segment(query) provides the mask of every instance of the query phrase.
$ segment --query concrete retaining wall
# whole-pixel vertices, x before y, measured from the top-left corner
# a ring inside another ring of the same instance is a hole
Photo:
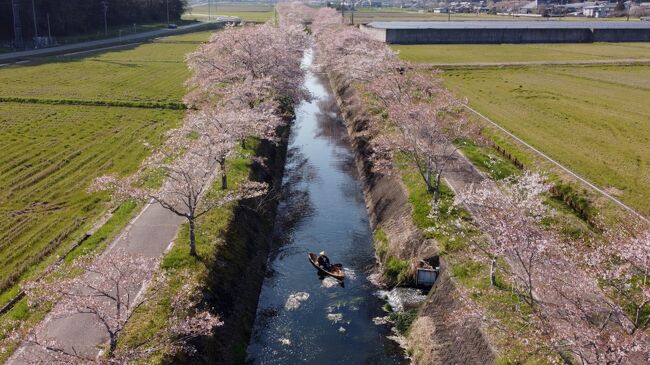
[[[512,43],[579,43],[602,42],[650,42],[650,29],[600,29],[578,28],[519,29],[513,28],[491,29],[380,29],[365,26],[360,29],[369,34],[374,38],[393,44],[489,44]]]

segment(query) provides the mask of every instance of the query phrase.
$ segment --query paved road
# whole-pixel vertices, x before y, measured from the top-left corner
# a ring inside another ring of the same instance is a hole
[[[217,27],[224,22],[233,21],[238,21],[239,19],[235,17],[226,17],[220,16],[214,21],[197,23],[185,26],[178,27],[177,29],[163,29],[118,37],[72,44],[33,50],[0,54],[0,63],[4,63],[27,59],[31,57],[46,56],[74,52],[91,49],[107,47],[127,43],[135,43],[163,36],[176,35],[204,29],[212,29]]]
[[[157,202],[146,206],[143,210],[125,229],[122,233],[102,255],[110,255],[118,249],[137,255],[148,257],[160,257],[170,245],[174,238],[183,219],[164,209]],[[68,351],[74,351],[89,358],[94,358],[99,354],[100,346],[109,340],[106,331],[93,315],[81,314],[74,314],[67,317],[55,319],[46,316],[44,329],[37,334],[37,338],[47,338],[52,340]],[[23,343],[6,364],[15,365],[41,363],[47,358],[39,348]],[[152,274],[158,267],[151,267]]]

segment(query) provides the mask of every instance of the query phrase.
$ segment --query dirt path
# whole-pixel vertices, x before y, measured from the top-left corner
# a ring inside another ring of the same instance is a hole
[[[124,251],[131,254],[147,257],[160,257],[172,243],[183,220],[156,203],[147,205],[143,210],[124,230],[102,255],[110,255],[118,250]],[[45,327],[36,335],[40,338],[48,338],[59,344],[67,351],[74,352],[89,358],[96,358],[100,353],[100,348],[108,339],[106,331],[93,315],[83,314],[73,314],[67,317],[54,319],[48,316],[45,320]],[[22,344],[7,362],[12,365],[42,363],[45,358],[42,350],[32,345]],[[151,276],[142,281],[141,289]],[[151,275],[158,268],[151,267]]]

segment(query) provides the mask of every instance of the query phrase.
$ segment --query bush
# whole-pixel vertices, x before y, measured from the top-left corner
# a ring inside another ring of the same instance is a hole
[[[417,310],[412,309],[407,311],[401,312],[394,312],[390,314],[390,318],[394,323],[397,330],[399,334],[403,336],[407,336],[413,323],[417,317]]]
[[[409,265],[408,261],[399,259],[393,256],[389,256],[386,262],[385,276],[392,281],[398,283],[405,283],[408,279],[408,273]]]

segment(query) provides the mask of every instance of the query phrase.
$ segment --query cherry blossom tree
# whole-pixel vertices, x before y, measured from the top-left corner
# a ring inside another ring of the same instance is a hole
[[[556,352],[568,354],[582,364],[604,364],[644,363],[650,360],[650,343],[647,335],[642,331],[638,331],[621,306],[603,298],[596,280],[576,273],[575,267],[564,267],[557,265],[550,265],[546,268],[544,286],[545,298],[536,314],[540,319],[537,324],[548,336],[547,341]]]
[[[97,258],[91,256],[79,258],[74,264],[73,271],[84,271],[82,275],[71,279],[55,280],[45,278],[27,284],[24,288],[31,303],[41,303],[56,302],[50,314],[51,318],[63,318],[81,314],[92,315],[105,330],[108,336],[108,346],[105,358],[99,360],[89,359],[74,349],[59,343],[43,335],[46,331],[47,322],[42,322],[29,333],[26,342],[35,346],[22,355],[31,362],[42,360],[45,363],[64,363],[71,364],[94,363],[130,363],[164,347],[170,347],[179,350],[192,350],[188,342],[192,338],[211,334],[213,328],[223,324],[218,318],[207,311],[196,309],[196,288],[186,286],[178,292],[172,302],[172,313],[169,333],[157,336],[152,340],[121,352],[116,352],[118,338],[137,309],[141,307],[165,285],[167,279],[163,274],[153,276],[153,280],[148,281],[158,266],[158,260],[144,257],[123,251],[111,251]],[[143,287],[143,282],[148,282],[148,287]]]
[[[434,195],[433,199],[434,205],[439,201],[441,179],[459,149],[454,142],[462,138],[475,138],[478,134],[478,126],[467,121],[461,111],[461,102],[442,86],[441,81],[436,75],[419,71],[405,71],[403,66],[377,79],[368,87],[378,99],[389,120],[389,128],[382,133],[386,137],[374,139],[375,154],[374,159],[379,171],[392,169],[391,162],[395,152],[405,153],[417,169],[427,187],[428,191]],[[390,133],[394,129],[398,133]]]
[[[198,91],[190,94],[186,101],[191,105],[201,104],[206,100],[227,102],[232,95],[242,94],[236,90],[243,88],[251,94],[247,99],[259,102],[271,98],[281,103],[294,103],[308,96],[302,85],[304,74],[300,68],[300,64],[304,50],[309,44],[309,38],[302,28],[296,25],[287,25],[276,27],[267,23],[259,26],[247,26],[240,29],[232,28],[214,34],[210,41],[188,56],[187,61],[193,75],[187,84]]]
[[[518,284],[523,288],[521,297],[532,307],[535,303],[534,286],[540,275],[539,268],[540,264],[545,258],[544,254],[547,249],[556,239],[553,233],[541,228],[541,220],[550,213],[542,201],[541,194],[547,191],[549,187],[540,175],[533,173],[527,173],[517,178],[509,180],[499,189],[490,182],[485,182],[476,187],[472,187],[464,191],[458,192],[455,198],[455,204],[465,206],[472,213],[475,223],[488,236],[486,245],[481,245],[481,250],[489,256],[491,264],[490,277],[492,285],[496,285],[497,258],[502,257],[511,257],[512,273]]]
[[[280,17],[280,25],[303,25],[311,23],[317,14],[317,9],[306,6],[303,2],[292,1],[294,2],[281,2],[276,5],[276,9]]]
[[[605,235],[605,242],[599,242],[597,247],[589,253],[591,268],[601,281],[604,288],[621,301],[629,308],[630,318],[635,329],[646,330],[650,327],[650,229],[637,222],[631,222],[608,230]]]
[[[384,43],[374,39],[354,27],[350,27],[331,22],[331,11],[323,9],[318,12],[324,19],[313,23],[313,27],[318,46],[316,58],[320,67],[323,71],[342,76],[349,81],[369,81],[384,75],[386,71],[392,69],[397,61],[396,54]]]
[[[209,152],[228,153],[229,149],[223,145],[206,145],[205,139],[200,137],[197,142],[188,141],[188,138],[176,137],[179,133],[174,132],[168,142],[172,142],[173,151],[186,148],[182,155],[177,157],[161,150],[155,153],[144,166],[160,173],[163,177],[164,181],[160,189],[150,189],[143,187],[141,180],[146,169],[142,169],[139,174],[124,178],[120,178],[114,175],[104,176],[96,179],[91,187],[90,191],[111,190],[115,201],[121,201],[127,199],[138,199],[143,201],[154,200],[164,208],[179,216],[187,219],[189,226],[189,234],[190,252],[191,256],[197,256],[196,245],[196,220],[213,209],[237,200],[254,198],[266,193],[266,183],[248,182],[242,184],[238,190],[229,191],[224,194],[218,194],[210,192],[211,185],[220,157]],[[224,138],[228,139],[222,135],[216,135]]]

